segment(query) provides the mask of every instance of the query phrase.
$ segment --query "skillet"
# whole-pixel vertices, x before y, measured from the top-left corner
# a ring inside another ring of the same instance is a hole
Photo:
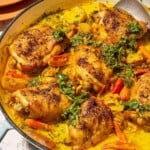
[[[38,0],[38,1],[34,3],[27,8],[13,20],[3,32],[1,37],[0,39],[1,59],[0,58],[2,66],[0,72],[0,76],[2,76],[6,62],[7,56],[7,50],[5,49],[5,45],[8,45],[12,41],[15,36],[27,27],[31,25],[34,22],[41,16],[45,13],[47,14],[51,11],[54,11],[61,7],[62,8],[69,8],[71,5],[75,5],[79,2],[82,2],[77,0],[72,4],[72,2],[68,0],[64,2],[63,0],[56,0],[54,3],[53,1],[49,2],[48,0],[42,1],[43,0]],[[42,145],[31,138],[21,130],[16,125],[7,112],[3,106],[3,103],[1,103],[1,109],[5,116],[7,120],[11,125],[13,127],[28,141],[40,149],[48,149]],[[5,132],[6,131],[11,128],[8,124],[8,128],[5,128]],[[3,56],[6,56],[6,58],[3,58]],[[1,88],[1,90],[2,94],[3,92]]]

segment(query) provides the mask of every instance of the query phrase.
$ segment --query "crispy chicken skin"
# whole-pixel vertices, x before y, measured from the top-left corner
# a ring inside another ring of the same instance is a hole
[[[78,49],[74,52],[72,52],[69,60],[68,65],[63,71],[64,73],[68,75],[72,82],[73,80],[77,86],[80,84],[80,87],[77,87],[78,89],[80,92],[79,88],[86,90],[92,90],[96,92],[102,93],[107,86],[109,85],[108,82],[111,75],[111,70],[107,68],[105,64],[99,59],[99,55],[97,50],[91,47],[88,47],[84,45],[82,45],[78,47]]]
[[[75,149],[86,149],[86,147],[93,146],[97,144],[99,142],[105,139],[113,130],[113,122],[111,110],[105,105],[100,101],[99,101],[94,97],[90,97],[87,101],[83,103],[81,107],[81,111],[79,117],[79,123],[75,126],[70,126],[69,128],[69,132],[70,138],[72,142],[71,144],[75,146],[72,147]]]
[[[29,118],[38,119],[45,121],[54,121],[58,120],[63,112],[70,104],[68,100],[65,96],[61,94],[57,84],[55,83],[57,82],[50,82],[52,83],[43,84],[39,86],[26,88],[19,90],[15,91],[12,95],[12,100],[11,98],[10,104],[16,111],[22,113],[25,117]]]
[[[64,40],[60,42],[58,42],[54,39],[53,34],[53,29],[49,26],[43,25],[39,25],[41,26],[35,26],[25,31],[17,37],[11,45],[9,49],[11,55],[17,60],[19,68],[21,68],[21,70],[27,73],[31,73],[36,71],[38,69],[44,67],[47,63],[51,55],[52,56],[61,53],[65,49],[68,42],[67,38],[64,38]]]
[[[141,35],[142,37],[145,32],[146,34],[147,29],[146,25],[144,23],[140,22],[139,22],[128,13],[122,10],[115,8],[109,8],[102,4],[100,4],[100,11],[95,12],[91,15],[91,19],[98,24],[103,26],[108,36],[107,41],[107,42],[114,43],[119,41],[122,36],[131,36],[138,39],[139,38],[141,38]],[[135,22],[139,24],[141,26],[141,30],[140,34],[134,34],[128,31],[127,24],[132,22]]]

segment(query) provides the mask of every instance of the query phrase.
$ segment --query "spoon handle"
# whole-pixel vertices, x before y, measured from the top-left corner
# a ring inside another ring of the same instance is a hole
[[[141,3],[136,0],[120,0],[115,6],[116,8],[120,8],[126,11],[131,14],[134,18],[138,20],[146,23],[148,28],[150,29],[150,16],[146,10],[144,8]]]

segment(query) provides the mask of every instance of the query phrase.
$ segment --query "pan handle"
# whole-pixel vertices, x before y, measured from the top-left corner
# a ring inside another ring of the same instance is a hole
[[[7,131],[13,128],[7,121],[8,120],[2,120],[4,121],[0,122],[0,143],[5,135],[6,135]]]

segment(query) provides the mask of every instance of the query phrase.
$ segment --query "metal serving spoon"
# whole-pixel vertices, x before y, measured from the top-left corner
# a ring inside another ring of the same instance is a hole
[[[146,11],[142,5],[141,3],[136,0],[120,0],[115,6],[116,8],[120,8],[128,12],[138,20],[141,21],[145,22],[147,25],[148,29],[150,29],[150,16],[147,11]]]

